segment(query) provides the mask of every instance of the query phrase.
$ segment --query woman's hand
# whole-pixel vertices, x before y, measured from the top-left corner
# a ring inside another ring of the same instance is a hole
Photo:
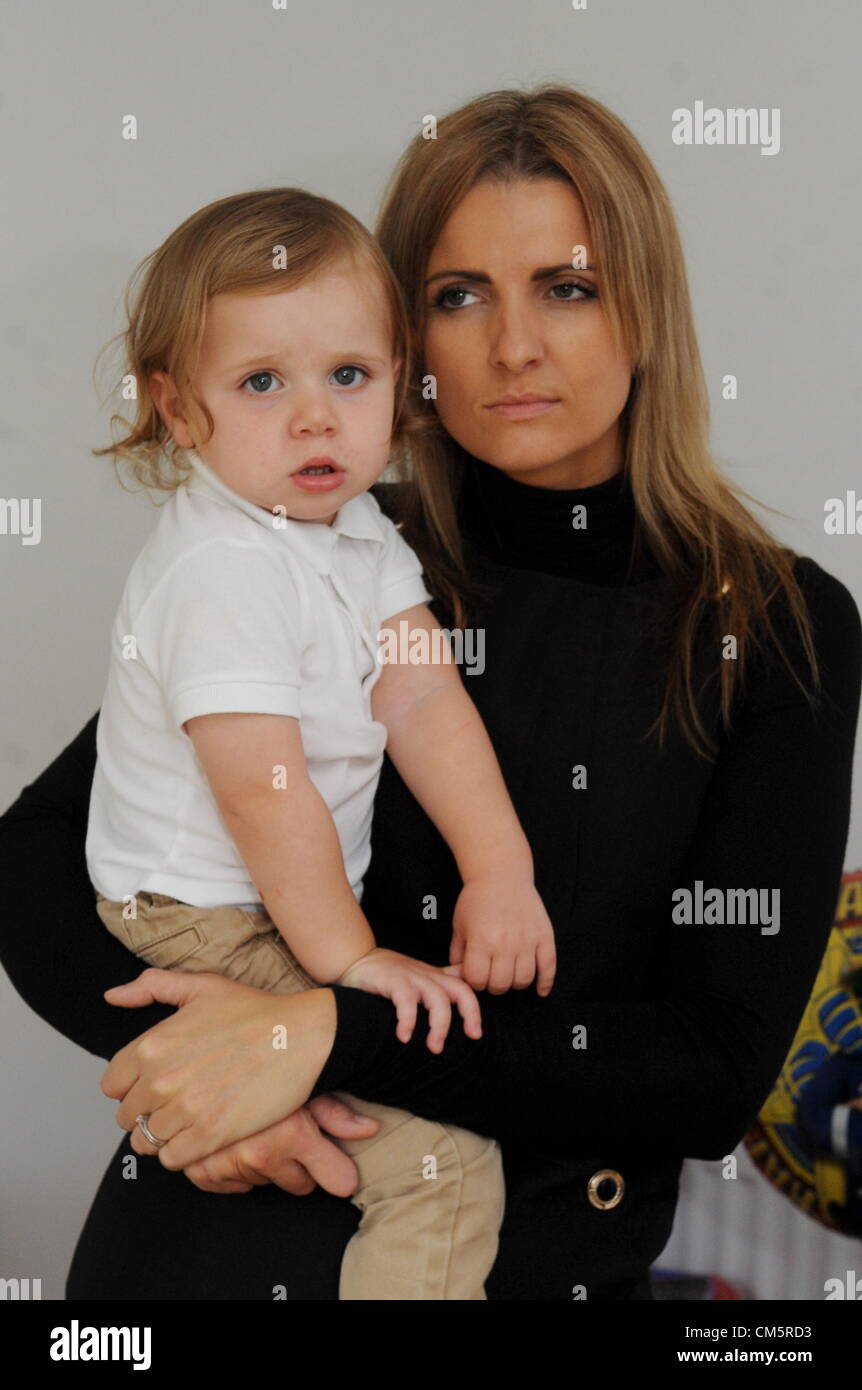
[[[380,1122],[372,1117],[359,1114],[332,1095],[319,1095],[293,1114],[266,1129],[190,1165],[185,1170],[186,1176],[202,1190],[214,1193],[246,1193],[254,1187],[272,1183],[294,1195],[306,1195],[319,1185],[335,1196],[349,1197],[355,1190],[360,1177],[352,1159],[323,1134],[323,1130],[338,1138],[359,1139],[371,1137],[380,1129]]]
[[[179,1170],[284,1119],[305,1104],[330,1052],[335,1035],[336,1009],[333,992],[322,988],[293,995],[278,995],[217,976],[148,969],[133,981],[104,992],[109,1003],[137,1008],[157,1001],[177,1006],[179,1012],[156,1025],[115,1054],[101,1080],[103,1093],[122,1102],[117,1111],[117,1124],[133,1133],[131,1145],[140,1154],[156,1154],[167,1169]],[[157,1138],[170,1141],[156,1150],[136,1126],[137,1115],[146,1113],[148,1127]]]

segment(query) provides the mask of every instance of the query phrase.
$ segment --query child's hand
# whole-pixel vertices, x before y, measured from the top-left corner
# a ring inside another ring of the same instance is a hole
[[[424,1004],[429,1014],[430,1029],[426,1042],[432,1052],[441,1053],[451,1022],[451,1001],[455,1002],[464,1022],[464,1033],[475,1039],[481,1037],[481,1015],[478,1001],[471,986],[463,980],[459,968],[437,967],[385,948],[374,948],[349,967],[334,983],[353,987],[389,998],[395,1004],[398,1020],[396,1035],[404,1042],[410,1041],[414,1030],[419,1002]]]
[[[556,954],[553,927],[539,895],[530,877],[506,878],[494,875],[471,880],[464,885],[455,906],[450,954],[450,964],[458,967],[463,978],[476,989],[500,995],[512,988],[527,988],[538,972],[537,991],[543,997],[550,992],[556,972]]]

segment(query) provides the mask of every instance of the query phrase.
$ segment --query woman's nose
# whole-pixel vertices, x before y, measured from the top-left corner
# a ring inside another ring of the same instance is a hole
[[[542,358],[544,352],[539,325],[532,310],[524,305],[499,305],[491,320],[489,350],[489,359],[492,366],[505,368],[510,371],[518,371]]]

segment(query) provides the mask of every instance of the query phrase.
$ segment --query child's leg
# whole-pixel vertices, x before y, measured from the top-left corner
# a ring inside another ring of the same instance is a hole
[[[363,1212],[361,1224],[347,1246],[342,1263],[339,1299],[345,1301],[468,1301],[485,1300],[484,1284],[495,1262],[505,1203],[505,1191],[501,1155],[497,1142],[454,1126],[430,1121],[399,1110],[336,1093],[352,1109],[382,1121],[378,1134],[368,1139],[334,1141],[358,1164],[360,1185],[350,1199]]]
[[[333,1139],[357,1164],[361,1183],[350,1199],[362,1213],[361,1225],[347,1245],[341,1271],[340,1299],[350,1301],[388,1301],[484,1300],[484,1283],[495,1261],[505,1201],[501,1155],[496,1142],[462,1129],[418,1118],[408,1112],[341,1095],[347,1105],[382,1122],[377,1135],[361,1140]],[[267,915],[234,907],[198,908],[159,894],[140,892],[136,899],[137,918],[123,918],[123,904],[99,897],[96,908],[106,927],[140,958],[159,968],[216,973],[273,992],[291,994],[318,987],[293,955]]]
[[[139,958],[157,968],[220,974],[254,987],[284,993],[295,993],[318,987],[289,950],[266,912],[256,912],[230,906],[202,908],[182,903],[166,895],[141,891],[136,896],[136,917],[123,917],[123,903],[97,896],[97,910],[104,924]]]

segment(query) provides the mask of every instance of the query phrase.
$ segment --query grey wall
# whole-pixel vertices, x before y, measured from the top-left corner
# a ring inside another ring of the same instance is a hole
[[[193,210],[220,196],[257,186],[296,182],[336,198],[369,223],[390,167],[426,114],[439,114],[482,90],[557,78],[581,87],[617,111],[644,144],[669,189],[683,232],[702,350],[714,405],[714,447],[732,477],[787,518],[765,518],[791,544],[846,582],[862,605],[861,537],[824,535],[824,500],[862,483],[858,462],[860,277],[859,10],[857,0],[803,1],[591,0],[582,12],[566,0],[375,0],[373,7],[339,0],[274,10],[269,0],[148,0],[79,0],[74,6],[7,0],[2,25],[0,104],[6,201],[0,269],[3,291],[0,497],[42,498],[42,538],[37,546],[0,534],[0,651],[0,807],[8,804],[90,717],[102,698],[109,627],[128,567],[154,521],[151,504],[118,489],[107,462],[90,458],[88,448],[107,439],[107,421],[90,384],[94,356],[121,325],[119,300],[132,266]],[[0,1174],[0,1275],[43,1278],[43,1296],[59,1298],[74,1240],[118,1130],[97,1082],[104,1065],[55,1035],[19,1001],[4,980],[0,1076],[3,1158]],[[781,108],[781,149],[772,157],[751,146],[676,146],[670,113],[700,100],[707,106]],[[846,867],[862,864],[859,782]],[[719,383],[728,371],[739,376],[740,399],[722,402]],[[132,112],[139,122],[137,142],[121,139],[121,120]]]

